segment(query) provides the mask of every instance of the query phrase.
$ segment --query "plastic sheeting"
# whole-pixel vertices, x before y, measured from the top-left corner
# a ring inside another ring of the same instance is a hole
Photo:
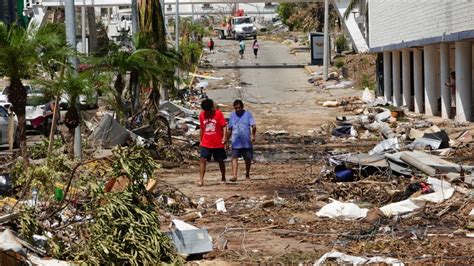
[[[336,251],[332,251],[325,254],[314,264],[315,266],[326,265],[326,261],[330,259],[332,260],[336,259],[336,263],[344,265],[349,264],[355,265],[370,264],[378,264],[382,263],[390,265],[402,266],[404,263],[397,259],[388,257],[372,257],[370,258],[353,256]]]
[[[364,208],[360,208],[360,207],[353,203],[344,203],[333,199],[329,199],[333,201],[332,202],[322,207],[316,214],[319,217],[324,217],[341,219],[348,220],[353,220],[366,217],[368,209]]]
[[[430,202],[435,203],[440,203],[452,196],[455,190],[450,183],[434,178],[429,177],[427,181],[432,187],[435,192],[429,194],[425,194],[421,196],[415,198],[411,198],[406,200],[386,205],[380,208],[380,210],[385,216],[389,217],[403,214],[408,213],[420,208],[424,207],[426,203]]]
[[[392,138],[384,140],[378,144],[370,151],[369,150],[369,155],[378,154],[384,153],[385,151],[390,150],[396,150],[396,151],[400,150],[400,145],[398,139],[399,138]]]
[[[13,251],[19,253],[25,253],[26,251],[23,247],[23,246],[17,239],[17,238],[10,229],[7,229],[1,233],[0,236],[0,250],[7,251]]]

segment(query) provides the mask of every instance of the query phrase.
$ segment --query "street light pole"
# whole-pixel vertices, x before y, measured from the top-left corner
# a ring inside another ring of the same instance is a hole
[[[328,80],[328,75],[329,55],[329,5],[329,0],[325,0],[324,17],[324,43],[323,64],[323,78],[325,81]]]
[[[83,5],[81,8],[81,25],[82,49],[82,53],[85,54],[87,53],[86,44],[86,24],[85,20],[86,14],[86,0],[83,0]]]
[[[73,49],[74,54],[69,58],[69,62],[73,65],[74,69],[77,69],[77,59],[76,52],[77,54],[76,39],[76,28],[75,13],[75,9],[74,0],[65,0],[65,15],[66,33],[66,37],[68,45]],[[81,134],[80,125],[75,128],[74,141],[74,154],[76,158],[80,160],[82,159]],[[76,103],[70,103],[73,104],[78,104]]]
[[[179,0],[176,0],[175,8],[175,40],[176,46],[175,48],[178,53],[179,51]]]
[[[137,0],[132,0],[131,2],[132,20],[132,36],[137,33],[139,29],[138,24],[138,5]]]
[[[175,47],[177,54],[179,51],[179,10],[179,0],[176,0],[176,5],[175,3],[176,8],[175,21]],[[179,69],[177,66],[176,71],[177,80],[176,83],[176,89],[179,90]],[[166,95],[166,100],[168,100],[168,95]]]

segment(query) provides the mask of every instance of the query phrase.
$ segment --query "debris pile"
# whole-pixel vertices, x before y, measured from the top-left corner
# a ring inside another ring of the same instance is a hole
[[[331,102],[325,102],[323,106],[340,108],[352,114],[337,117],[335,122],[331,124],[332,134],[327,143],[347,143],[347,149],[328,150],[320,175],[314,182],[314,188],[324,192],[318,197],[326,202],[315,214],[322,219],[359,220],[361,224],[371,225],[381,230],[404,232],[415,226],[421,226],[427,229],[423,234],[414,233],[410,235],[412,239],[422,239],[433,238],[437,240],[441,237],[469,238],[473,236],[472,219],[469,214],[474,206],[473,192],[474,160],[472,132],[474,128],[445,121],[443,129],[417,115],[411,114],[405,109],[391,106],[387,103],[370,95],[366,89],[363,96],[357,99],[347,99]],[[338,252],[332,252],[321,257],[320,263],[332,257],[339,262],[364,263],[370,259],[352,256]],[[384,233],[380,237],[375,234],[370,237],[378,242],[397,241]],[[396,249],[385,248],[393,253],[364,253],[359,250],[356,254],[382,254],[392,257]],[[350,148],[351,143],[362,142],[366,143],[366,147],[354,146]],[[352,246],[361,241],[357,241],[340,246]]]
[[[11,173],[16,183],[26,178],[32,188],[31,192],[23,193],[18,199],[11,197],[3,197],[0,202],[1,211],[0,222],[5,230],[1,235],[6,238],[1,247],[1,256],[15,265],[27,261],[40,260],[49,261],[40,257],[53,257],[57,259],[100,264],[105,261],[121,264],[135,264],[164,262],[173,263],[181,261],[170,239],[160,229],[161,211],[158,199],[149,185],[155,180],[150,179],[158,166],[145,148],[136,145],[128,147],[118,147],[114,149],[112,157],[103,159],[93,159],[79,163],[60,157],[49,157],[45,164],[30,166],[27,171],[18,170]],[[7,256],[12,251],[16,255],[12,257]],[[21,163],[15,167],[22,167]],[[19,232],[17,236],[13,231]]]
[[[347,80],[347,76],[344,76],[342,71],[334,68],[329,70],[328,76],[328,80],[324,81],[323,73],[321,71],[317,71],[310,74],[308,81],[309,83],[322,89],[341,89],[352,88],[354,85],[353,81]]]

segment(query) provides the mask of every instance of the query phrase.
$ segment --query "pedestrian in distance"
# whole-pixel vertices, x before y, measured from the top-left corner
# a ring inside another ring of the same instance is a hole
[[[208,43],[208,47],[210,52],[213,53],[214,53],[214,42],[212,38],[211,37]]]
[[[255,39],[252,46],[255,58],[257,58],[258,52],[260,48],[260,46],[257,40],[258,39]]]
[[[240,100],[235,100],[233,104],[235,111],[230,114],[227,135],[227,141],[231,139],[232,155],[232,172],[233,176],[229,181],[236,181],[238,176],[238,158],[243,157],[245,163],[246,175],[246,179],[250,179],[250,171],[253,158],[253,144],[255,143],[257,130],[255,122],[251,112],[244,110],[244,103]]]
[[[455,71],[452,71],[450,74],[450,80],[445,83],[447,84],[445,84],[448,88],[450,92],[451,100],[451,117],[449,118],[455,118],[456,114],[456,88]]]
[[[207,162],[211,160],[211,157],[218,162],[221,174],[221,182],[226,182],[224,161],[227,157],[225,149],[227,131],[226,127],[227,123],[221,111],[215,108],[214,102],[210,99],[206,99],[201,102],[202,113],[201,111],[199,118],[200,124],[200,175],[196,186],[200,186],[204,185],[204,174],[205,176]]]
[[[244,39],[240,39],[239,46],[239,51],[240,57],[242,60],[244,55],[245,49],[245,44],[243,40]]]

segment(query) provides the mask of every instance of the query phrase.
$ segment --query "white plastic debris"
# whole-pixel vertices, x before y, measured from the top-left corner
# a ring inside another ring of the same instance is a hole
[[[474,207],[469,214],[469,216],[474,216]]]
[[[375,115],[375,120],[378,122],[383,122],[389,120],[391,117],[391,112],[390,110],[386,110],[382,112]]]
[[[33,264],[31,265],[44,266],[65,266],[74,265],[66,261],[62,261],[54,259],[51,259],[41,258],[33,254],[29,254],[28,256],[28,260]]]
[[[353,256],[336,251],[332,251],[325,254],[314,264],[315,266],[326,265],[326,260],[331,259],[336,259],[336,263],[344,265],[347,264],[357,265],[366,264],[383,263],[391,265],[401,266],[405,264],[399,260],[394,258],[384,257],[375,257],[369,258]]]
[[[218,212],[225,212],[223,213],[227,212],[225,205],[225,203],[223,198],[218,198],[220,199],[217,199],[215,203],[216,203],[216,207]]]
[[[196,84],[196,88],[200,89],[201,88],[207,88],[209,85],[209,83],[205,81],[202,81]]]
[[[369,150],[369,155],[380,154],[387,150],[394,150],[398,151],[400,149],[400,145],[398,139],[399,138],[392,138],[384,140],[378,144],[370,151]]]
[[[365,103],[369,103],[374,101],[375,100],[375,96],[373,92],[374,91],[369,90],[368,86],[367,88],[366,86],[365,89],[363,93],[361,98]]]
[[[332,202],[322,207],[316,214],[319,217],[324,217],[341,219],[348,220],[353,220],[366,217],[368,209],[364,208],[360,208],[360,207],[353,203],[345,203],[332,199],[330,199]]]
[[[200,229],[196,227],[181,220],[177,219],[173,219],[172,222],[172,223],[176,228],[177,230],[182,231],[189,230],[193,230]]]
[[[7,251],[12,251],[20,253],[25,253],[25,249],[24,249],[22,244],[19,242],[17,238],[10,229],[7,229],[1,233],[0,236],[0,250]]]
[[[379,209],[385,216],[389,217],[403,214],[408,213],[420,208],[424,207],[427,202],[440,203],[452,196],[455,190],[449,182],[444,181],[434,178],[429,177],[427,181],[435,192],[427,194],[414,198],[407,199],[399,202],[389,204],[384,206]]]
[[[322,106],[325,107],[336,107],[340,105],[339,101],[325,101]]]

